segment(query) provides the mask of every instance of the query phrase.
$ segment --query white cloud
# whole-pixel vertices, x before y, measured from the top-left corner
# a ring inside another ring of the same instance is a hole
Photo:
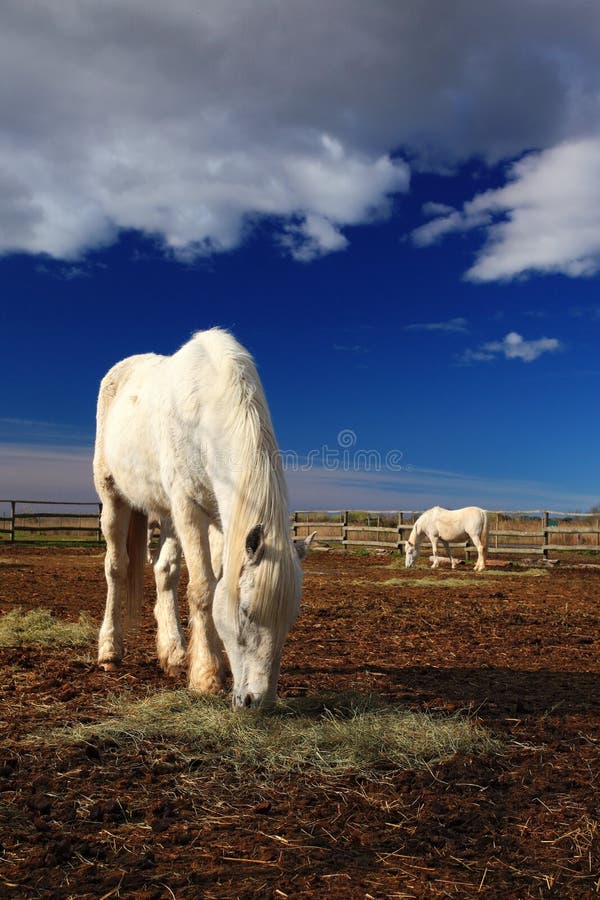
[[[286,225],[280,240],[281,245],[288,249],[292,257],[298,261],[307,262],[311,261],[330,252],[345,249],[348,243],[347,239],[330,221],[323,217],[309,214],[299,223]]]
[[[0,444],[0,496],[2,500],[19,499],[23,500],[78,501],[96,500],[96,493],[93,485],[92,470],[93,451],[90,447],[79,448],[75,447],[5,444]]]
[[[446,321],[423,323],[415,323],[405,326],[403,330],[412,331],[438,332],[447,333],[466,333],[469,331],[467,319],[460,317],[455,317]]]
[[[447,206],[444,213],[412,231],[411,237],[417,247],[426,247],[436,243],[449,233],[458,232],[464,232],[480,226],[489,226],[492,222],[492,217],[486,210],[479,213],[472,212],[468,213],[455,210],[448,212]]]
[[[443,203],[432,201],[430,201],[423,204],[422,209],[423,214],[428,217],[438,217],[453,213],[453,207]]]
[[[534,272],[563,274],[574,277],[592,275],[600,270],[600,138],[586,138],[525,156],[510,167],[507,184],[503,187],[478,194],[461,209],[445,213],[413,231],[412,237],[417,246],[426,246],[453,232],[461,232],[486,226],[487,240],[465,277],[473,281],[488,281],[508,279]]]
[[[0,252],[26,251],[74,261],[88,250],[114,241],[120,229],[135,229],[155,237],[182,258],[238,247],[259,217],[270,217],[286,250],[302,261],[347,247],[346,228],[390,214],[390,196],[408,189],[409,168],[393,151],[400,147],[415,167],[443,170],[475,155],[487,162],[515,156],[532,147],[547,148],[600,131],[597,72],[600,47],[597,0],[485,0],[456,0],[449,11],[446,0],[390,2],[386,0],[265,0],[258,5],[231,0],[170,0],[108,0],[98,3],[5,0],[0,15],[0,195]],[[503,233],[493,232],[496,250],[479,259],[470,277],[496,278],[539,265],[535,254],[502,262]],[[426,214],[437,216],[420,235],[422,241],[465,224],[464,213],[452,213],[448,224],[433,206]],[[594,267],[595,249],[566,255],[562,265],[571,274]],[[509,196],[497,197],[492,209],[483,201],[479,219],[517,208]]]
[[[526,507],[544,509],[550,508],[571,511],[590,508],[598,496],[564,488],[558,490],[555,485],[497,477],[486,477],[425,468],[407,467],[399,471],[355,471],[333,470],[314,465],[313,468],[286,471],[292,509],[424,509],[436,504],[459,507],[475,502],[487,508],[516,509]],[[0,444],[0,500],[21,499],[26,500],[97,501],[92,479],[92,448]]]
[[[58,445],[80,445],[93,442],[94,435],[77,426],[57,422],[18,418],[0,417],[0,441],[6,441],[14,443],[41,444],[52,443]]]
[[[572,307],[568,310],[570,315],[574,318],[581,318],[590,320],[596,322],[600,321],[600,305],[594,303],[593,305]]]
[[[310,470],[286,473],[290,494],[291,508],[296,509],[334,510],[338,509],[397,510],[422,510],[437,504],[455,508],[475,503],[489,509],[552,509],[568,511],[587,509],[598,500],[593,493],[557,488],[555,484],[490,476],[490,477],[415,467],[399,472],[368,472],[332,471],[316,467]]]
[[[525,362],[532,362],[545,353],[552,352],[562,349],[562,344],[558,339],[544,337],[533,340],[526,340],[516,332],[509,332],[502,340],[484,343],[476,350],[467,349],[460,359],[465,363],[488,361],[503,355],[505,359],[519,359]]]

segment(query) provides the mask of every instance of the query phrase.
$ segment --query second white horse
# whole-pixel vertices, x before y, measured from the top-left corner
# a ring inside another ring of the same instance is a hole
[[[452,556],[450,542],[470,539],[479,554],[474,571],[484,571],[486,560],[488,529],[488,518],[485,509],[473,506],[452,510],[436,506],[420,515],[416,521],[405,546],[405,567],[412,567],[418,557],[421,543],[425,539],[431,543],[433,558],[432,568],[436,568],[440,565],[437,550],[438,541],[442,541],[454,570],[458,562]]]

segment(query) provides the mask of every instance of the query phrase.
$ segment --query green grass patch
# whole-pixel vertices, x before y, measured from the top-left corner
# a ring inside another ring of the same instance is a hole
[[[104,542],[100,542],[96,539],[79,538],[68,536],[63,537],[57,536],[48,537],[44,535],[36,536],[28,532],[20,534],[16,532],[14,542],[11,542],[9,534],[0,532],[0,544],[9,544],[13,543],[23,546],[29,546],[55,548],[62,547],[77,547],[90,548],[104,546]]]
[[[481,577],[501,577],[529,575],[527,576],[547,575],[549,570],[545,568],[519,568],[520,563],[514,563],[514,567],[496,568],[491,561],[488,566],[482,573],[474,573],[474,560],[467,562],[459,557],[458,562],[463,563],[453,570],[446,564],[441,564],[437,571],[442,572],[455,571],[455,576],[466,575]],[[406,570],[404,555],[402,554],[401,558],[393,559],[387,564],[382,564],[381,568],[386,568],[392,570],[398,569],[402,571]],[[411,571],[435,572],[426,558],[421,557]]]
[[[383,580],[355,579],[351,583],[355,585],[400,586],[429,586],[450,587],[481,586],[483,579],[493,580],[497,578],[518,577],[544,577],[548,575],[547,570],[535,569],[525,570],[485,570],[481,573],[474,575],[470,574],[465,577],[462,573],[457,572],[456,574],[449,576],[424,575],[417,578],[413,576],[395,577]]]
[[[356,585],[398,586],[429,586],[433,585],[443,587],[461,587],[481,584],[480,580],[474,577],[470,578],[460,578],[460,579],[449,577],[445,578],[431,577],[426,576],[421,578],[408,577],[406,578],[397,577],[384,580],[354,580],[352,583]]]
[[[49,645],[61,644],[74,646],[88,643],[96,637],[98,628],[85,614],[81,615],[77,623],[68,623],[55,619],[49,611],[41,609],[33,610],[25,613],[20,609],[16,609],[0,617],[0,647],[17,647],[34,644]]]
[[[391,770],[419,768],[435,764],[459,752],[485,754],[497,748],[497,742],[469,716],[464,714],[440,715],[409,711],[376,697],[347,694],[324,698],[300,698],[278,703],[269,713],[248,711],[234,712],[226,700],[197,696],[181,690],[155,693],[140,701],[122,695],[111,698],[106,709],[107,717],[96,723],[61,729],[43,737],[51,744],[100,744],[121,747],[145,741],[165,743],[184,754],[199,767],[228,764],[239,770],[258,770],[268,773],[317,772],[323,774],[357,773],[367,777],[375,777]]]

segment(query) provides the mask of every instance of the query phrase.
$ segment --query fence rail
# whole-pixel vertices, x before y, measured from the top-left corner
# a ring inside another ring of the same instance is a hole
[[[490,556],[509,554],[540,555],[547,558],[550,552],[600,552],[600,513],[576,513],[547,510],[489,510],[488,552]],[[317,542],[343,548],[360,547],[401,551],[416,519],[423,510],[379,511],[335,510],[297,510],[291,514],[291,533],[294,538],[303,538],[315,530]],[[102,541],[100,522],[101,505],[98,501],[64,502],[58,501],[0,500],[0,541],[17,543],[52,539]],[[459,542],[450,546],[463,550],[467,559],[477,553],[469,542]]]
[[[100,522],[101,503],[94,501],[69,502],[61,501],[0,500],[0,541],[8,541],[12,543],[29,542],[33,537],[42,538],[55,537],[65,539],[83,540],[85,537],[100,542],[102,538]],[[72,508],[80,508],[80,513],[68,512]],[[60,506],[60,511],[53,511]]]
[[[488,536],[488,555],[539,555],[547,559],[550,552],[600,552],[600,513],[576,513],[548,510],[488,510],[489,529]],[[292,513],[292,533],[295,538],[303,538],[315,530],[317,541],[346,548],[357,546],[401,551],[421,510],[385,511],[318,510],[298,511]],[[463,549],[467,560],[477,552],[470,541],[450,544],[452,548]],[[429,548],[429,544],[424,541],[422,547]]]

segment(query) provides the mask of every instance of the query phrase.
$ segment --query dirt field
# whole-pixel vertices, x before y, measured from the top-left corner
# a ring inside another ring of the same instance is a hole
[[[426,770],[388,773],[378,782],[348,776],[264,778],[259,771],[237,776],[226,759],[209,770],[192,771],[186,758],[163,747],[132,741],[130,747],[83,745],[55,749],[23,742],[44,727],[96,721],[106,695],[126,690],[143,697],[148,690],[174,687],[157,671],[153,651],[154,633],[149,601],[140,645],[131,649],[120,672],[104,675],[93,666],[93,647],[74,650],[38,646],[0,649],[1,680],[0,819],[0,895],[9,897],[264,898],[585,897],[600,893],[600,568],[560,565],[547,570],[492,569],[477,578],[469,565],[455,571],[402,568],[397,557],[335,552],[313,552],[306,563],[303,610],[286,643],[279,690],[283,697],[351,690],[377,693],[416,710],[471,710],[499,741],[501,750],[485,757],[457,756]],[[71,622],[84,610],[99,622],[104,596],[103,559],[100,550],[0,547],[0,612],[41,607]]]

